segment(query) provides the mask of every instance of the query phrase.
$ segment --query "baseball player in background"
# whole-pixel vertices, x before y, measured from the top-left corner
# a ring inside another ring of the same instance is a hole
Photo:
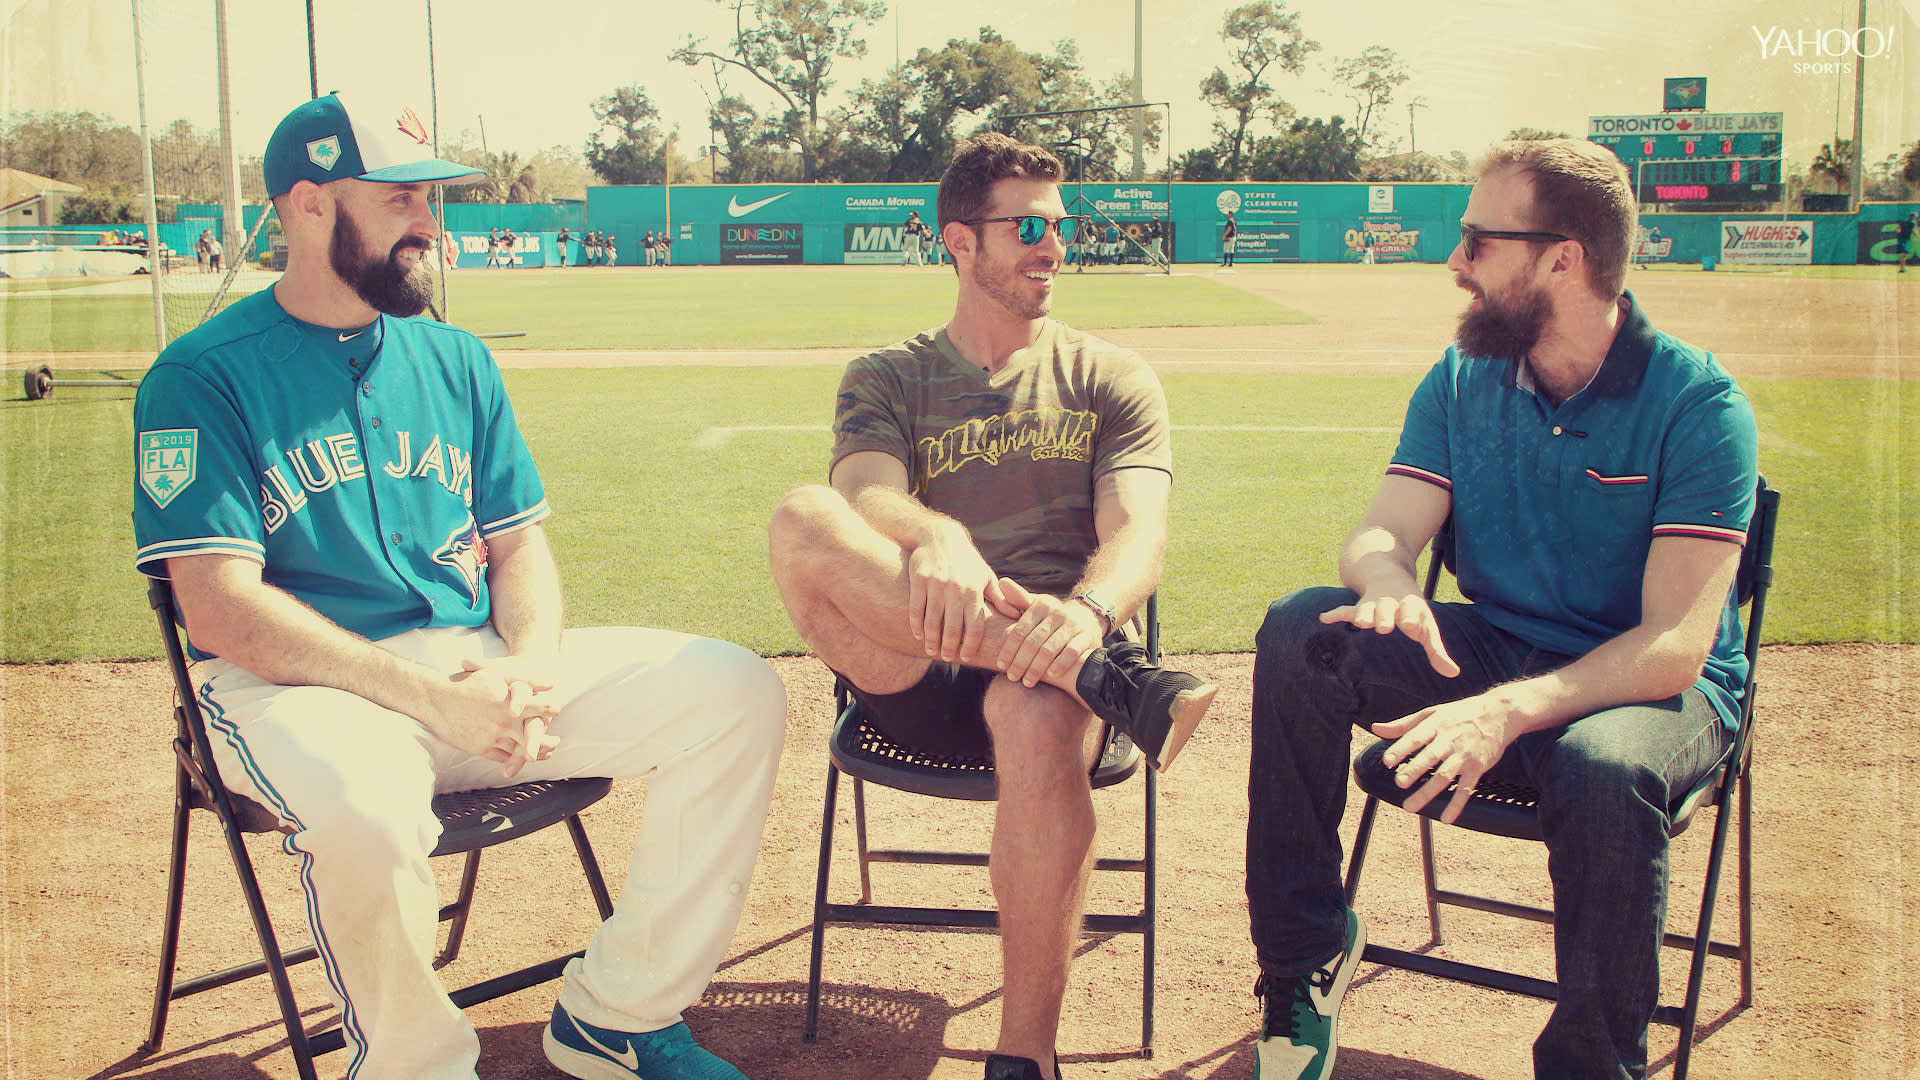
[[[559,576],[541,523],[550,511],[491,354],[467,332],[420,318],[431,287],[421,263],[440,230],[426,203],[431,183],[479,179],[478,171],[432,158],[418,118],[330,95],[299,106],[279,124],[265,151],[266,182],[289,241],[288,272],[273,288],[247,297],[166,349],[141,384],[135,408],[139,465],[134,515],[141,571],[171,578],[196,660],[195,678],[225,783],[275,812],[292,831],[284,846],[299,859],[311,927],[347,1037],[355,1080],[474,1080],[479,1040],[432,972],[437,900],[427,859],[438,838],[434,793],[572,776],[650,776],[637,847],[615,910],[568,972],[543,1043],[549,1060],[572,1077],[740,1080],[742,1073],[696,1044],[678,1014],[699,997],[723,955],[743,908],[783,738],[784,688],[766,663],[738,645],[658,629],[563,629]]]

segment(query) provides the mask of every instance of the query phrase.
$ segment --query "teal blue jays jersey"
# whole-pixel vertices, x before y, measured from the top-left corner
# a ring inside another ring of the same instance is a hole
[[[423,319],[382,317],[357,331],[341,331],[296,321],[266,289],[239,302],[168,347],[144,377],[135,403],[137,567],[149,576],[166,577],[165,559],[205,554],[235,555],[263,563],[263,580],[295,596],[338,625],[374,641],[421,627],[485,625],[491,614],[486,578],[488,539],[537,523],[549,513],[542,486],[490,352],[466,331]]]

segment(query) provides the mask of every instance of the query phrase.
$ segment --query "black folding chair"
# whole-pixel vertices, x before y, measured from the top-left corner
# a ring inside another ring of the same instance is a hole
[[[309,1037],[288,981],[288,968],[317,957],[315,946],[281,951],[243,836],[250,833],[288,832],[268,809],[227,789],[218,774],[181,641],[180,624],[169,582],[152,578],[148,591],[166,650],[175,688],[176,791],[167,907],[149,1035],[141,1052],[154,1053],[162,1042],[171,1001],[266,973],[271,980],[300,1078],[316,1080],[313,1057],[342,1048],[345,1034],[337,1027]],[[578,814],[608,794],[612,782],[604,777],[530,783],[437,796],[432,803],[444,830],[432,855],[466,854],[458,899],[440,909],[439,920],[452,923],[436,965],[452,962],[461,947],[477,877],[481,850],[565,822],[573,841],[601,920],[610,916],[614,906]],[[175,978],[191,814],[195,810],[210,811],[221,824],[262,953],[262,959],[185,980]],[[576,952],[459,989],[448,996],[461,1009],[558,978],[567,962],[584,954]]]
[[[1748,608],[1745,643],[1749,669],[1734,740],[1724,759],[1670,808],[1669,839],[1684,833],[1700,808],[1718,806],[1695,935],[1663,934],[1663,946],[1691,952],[1691,966],[1683,1005],[1657,1005],[1653,1021],[1680,1029],[1673,1080],[1684,1080],[1688,1068],[1707,956],[1738,959],[1741,971],[1740,1009],[1752,1002],[1753,957],[1751,935],[1751,738],[1762,622],[1773,574],[1772,552],[1780,494],[1761,479],[1736,582],[1739,602]],[[1474,831],[1539,842],[1542,838],[1537,813],[1538,791],[1519,785],[1482,781],[1454,825]],[[1444,793],[1428,803],[1419,814],[1423,874],[1433,945],[1445,944],[1440,907],[1448,905],[1552,924],[1552,910],[1437,887],[1431,824],[1451,801]],[[1366,961],[1541,999],[1558,999],[1555,982],[1370,943],[1362,955]],[[1361,753],[1354,765],[1355,782],[1368,796],[1359,824],[1345,883],[1348,904],[1354,904],[1375,815],[1383,799],[1397,805],[1410,793],[1399,788],[1380,756],[1392,740],[1382,740]],[[1726,809],[1737,794],[1739,806],[1738,881],[1738,940],[1730,943],[1711,939],[1711,929],[1731,814]],[[1427,597],[1433,597],[1443,567],[1453,569],[1451,520],[1434,539],[1424,586]]]
[[[868,783],[938,798],[989,802],[997,799],[997,781],[990,758],[948,758],[901,745],[870,726],[844,686],[836,685],[837,721],[829,743],[830,757],[819,853],[804,1039],[811,1043],[817,1039],[824,927],[828,925],[898,925],[962,929],[997,928],[997,910],[872,904],[870,865],[877,863],[983,867],[989,864],[987,853],[869,848],[864,784]],[[1143,938],[1142,1057],[1152,1057],[1155,925],[1157,773],[1145,769],[1144,855],[1139,859],[1097,858],[1094,870],[1143,874],[1143,904],[1138,912],[1083,915],[1085,934],[1138,934]],[[861,896],[857,903],[829,903],[827,897],[837,796],[842,772],[853,779]],[[1098,789],[1120,783],[1139,771],[1145,755],[1123,734],[1110,727],[1105,731],[1101,756],[1089,772],[1091,787]],[[1156,597],[1150,598],[1143,616],[1143,637],[1150,662],[1158,662],[1160,651]]]

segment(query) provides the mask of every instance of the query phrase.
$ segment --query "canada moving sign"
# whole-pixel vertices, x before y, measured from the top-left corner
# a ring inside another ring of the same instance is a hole
[[[1813,228],[1811,221],[1728,221],[1721,222],[1721,262],[1731,264],[1738,263],[1788,265],[1811,265]]]

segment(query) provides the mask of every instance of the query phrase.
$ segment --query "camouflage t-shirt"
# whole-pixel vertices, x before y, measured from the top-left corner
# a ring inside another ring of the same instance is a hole
[[[1115,468],[1146,467],[1171,472],[1167,409],[1156,375],[1137,355],[1049,319],[1034,344],[995,375],[967,362],[940,328],[852,361],[843,375],[836,410],[833,464],[858,451],[885,451],[907,465],[911,494],[967,527],[984,559],[997,573],[1044,592],[1063,594],[1078,582],[1088,556],[1099,546],[1094,513],[1094,481]]]

